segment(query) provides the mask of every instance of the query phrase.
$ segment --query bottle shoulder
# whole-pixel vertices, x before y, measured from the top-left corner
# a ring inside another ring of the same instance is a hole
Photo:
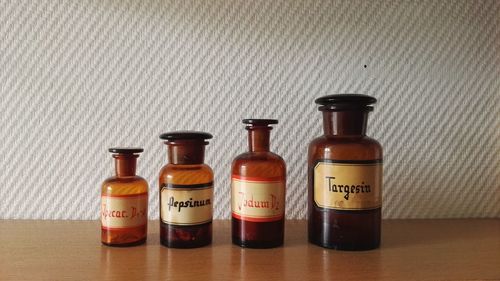
[[[160,172],[167,171],[165,172],[178,171],[194,171],[209,172],[213,172],[212,168],[206,164],[203,163],[201,164],[184,165],[174,164],[168,163],[161,168]]]
[[[282,161],[284,162],[283,158],[279,155],[269,151],[267,152],[246,152],[241,154],[234,158],[233,162],[238,161]]]
[[[124,177],[112,176],[108,178],[103,181],[102,185],[123,184],[148,184],[148,183],[145,179],[141,177],[136,175],[137,176]]]
[[[376,140],[368,136],[350,137],[324,136],[324,135],[313,140],[309,146],[309,160],[322,158],[327,159],[363,160],[382,159],[383,150],[381,144]]]
[[[275,177],[286,178],[286,164],[282,157],[274,153],[270,152],[248,152],[239,155],[233,160],[232,167],[232,175],[244,176],[253,177]]]
[[[205,183],[212,182],[214,175],[213,171],[211,167],[205,164],[187,165],[179,165],[170,163],[162,167],[159,178],[159,184],[161,185],[166,183],[184,185]]]
[[[139,176],[127,177],[120,177],[115,176],[105,179],[101,186],[101,194],[126,194],[147,193],[148,189],[149,186],[147,181],[143,178]]]
[[[323,135],[313,139],[310,143],[310,145],[320,144],[325,143],[336,143],[340,144],[345,143],[374,143],[380,145],[378,141],[371,137],[366,135],[360,136],[339,136],[327,135]]]

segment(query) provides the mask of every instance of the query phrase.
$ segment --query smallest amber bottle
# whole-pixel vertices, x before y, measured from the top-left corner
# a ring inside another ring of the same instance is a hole
[[[136,164],[139,153],[143,152],[143,148],[110,148],[108,151],[114,154],[116,175],[105,180],[102,185],[101,192],[101,240],[103,244],[110,246],[132,246],[141,244],[145,242],[147,238],[148,198],[148,184],[146,180],[136,175]]]

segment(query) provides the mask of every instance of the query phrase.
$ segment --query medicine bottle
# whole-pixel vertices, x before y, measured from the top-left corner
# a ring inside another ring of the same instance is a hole
[[[284,160],[278,155],[270,152],[270,132],[273,124],[277,124],[278,120],[268,119],[246,119],[242,122],[247,125],[249,151],[238,156],[234,160],[232,166],[231,186],[232,226],[232,239],[233,243],[242,247],[257,248],[268,248],[283,245],[284,233],[286,166]]]
[[[136,175],[136,166],[139,153],[143,152],[143,148],[110,148],[108,151],[114,154],[116,175],[105,180],[102,185],[101,192],[101,240],[103,244],[111,246],[130,246],[142,244],[146,241],[147,235],[148,203],[148,184],[146,180]]]
[[[376,103],[376,99],[370,96],[353,94],[323,96],[315,101],[320,105],[319,110],[322,111],[324,135],[313,140],[309,145],[308,160],[308,236],[310,242],[327,248],[343,250],[366,250],[380,247],[381,218],[382,158],[382,146],[375,140],[365,135],[368,113],[373,110],[372,104]]]
[[[175,248],[191,248],[200,247],[210,244],[212,240],[213,185],[213,171],[208,165],[204,164],[204,157],[205,147],[208,143],[207,140],[212,138],[212,135],[204,132],[188,131],[163,133],[160,137],[168,147],[168,164],[161,169],[159,178],[160,198],[160,241],[165,246]]]

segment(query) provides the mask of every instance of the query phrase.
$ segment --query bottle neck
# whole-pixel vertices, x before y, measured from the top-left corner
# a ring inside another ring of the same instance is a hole
[[[186,143],[178,142],[174,143],[168,143],[168,159],[169,163],[174,164],[184,165],[203,164],[204,162],[205,146],[205,142],[184,142]]]
[[[117,176],[120,177],[129,177],[134,176],[136,175],[137,155],[117,155],[113,156],[115,159],[115,171]]]
[[[323,127],[325,135],[342,136],[362,136],[366,135],[366,127],[368,116],[368,111],[323,111]]]
[[[270,132],[272,128],[267,126],[253,126],[251,127],[247,127],[248,133],[248,143],[250,152],[270,152]]]

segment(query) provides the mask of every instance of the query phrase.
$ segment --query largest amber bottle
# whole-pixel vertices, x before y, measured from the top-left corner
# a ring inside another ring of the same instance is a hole
[[[308,234],[310,242],[327,248],[343,250],[367,250],[376,248],[380,246],[381,218],[382,157],[382,147],[377,141],[366,136],[366,128],[368,113],[373,110],[372,104],[376,103],[376,99],[370,96],[353,94],[323,96],[315,102],[320,105],[319,109],[323,114],[323,123],[324,135],[315,139],[310,143],[308,157]]]

